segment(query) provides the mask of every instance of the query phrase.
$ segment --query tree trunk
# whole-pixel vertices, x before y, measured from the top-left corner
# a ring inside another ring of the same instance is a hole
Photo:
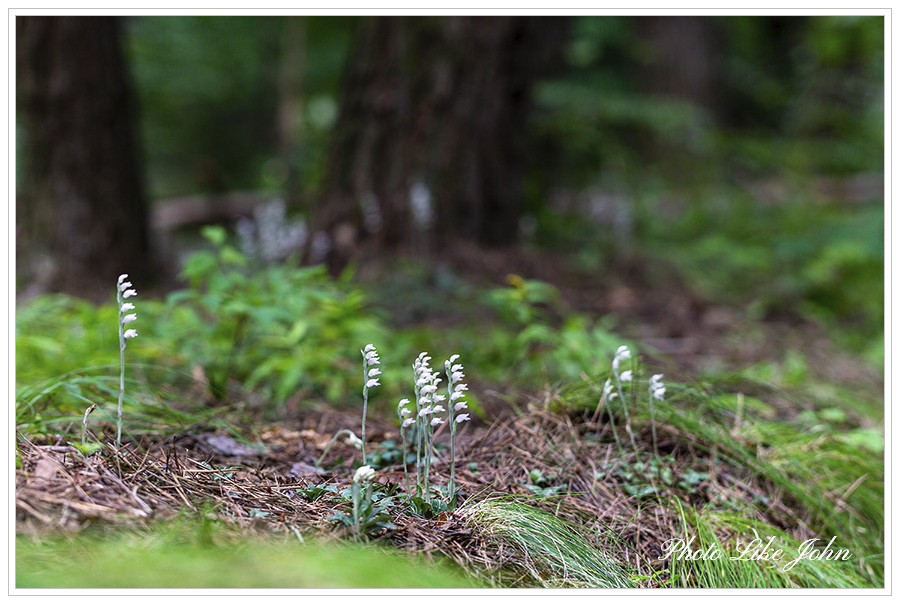
[[[718,88],[718,67],[717,60],[720,50],[716,36],[716,22],[714,17],[704,16],[659,16],[659,17],[638,17],[637,22],[650,51],[650,59],[643,74],[644,89],[649,93],[670,96],[688,101],[707,110],[713,115],[717,113],[719,100],[716,92]]]
[[[346,259],[359,239],[367,235],[384,247],[401,246],[422,238],[438,243],[459,235],[487,244],[506,244],[515,240],[522,203],[522,180],[531,84],[550,67],[567,30],[565,18],[503,17],[377,17],[364,22],[344,85],[339,116],[330,152],[329,171],[318,223],[336,244],[331,251]]]
[[[121,42],[121,19],[114,17],[25,17],[17,17],[17,93],[19,113],[24,125],[24,177],[17,195],[17,262],[20,272],[30,276],[38,291],[53,290],[92,297],[101,287],[112,288],[119,273],[130,273],[136,284],[148,284],[153,275],[147,208],[139,166],[133,100],[127,77]]]

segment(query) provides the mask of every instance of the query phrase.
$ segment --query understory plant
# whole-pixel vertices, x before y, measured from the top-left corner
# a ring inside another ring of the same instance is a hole
[[[380,384],[379,379],[376,377],[381,374],[381,370],[374,366],[380,364],[380,359],[374,345],[370,343],[365,346],[363,350],[360,351],[363,358],[363,378],[364,382],[363,391],[363,411],[361,435],[362,444],[363,464],[367,464],[366,447],[366,421],[369,389]]]
[[[127,280],[128,274],[121,274],[117,281],[118,330],[119,334],[120,369],[119,394],[117,412],[117,425],[116,448],[120,448],[123,423],[123,402],[125,391],[125,365],[124,354],[127,340],[138,335],[136,329],[124,327],[137,319],[136,313],[131,313],[135,308],[134,304],[125,300],[137,295],[136,290],[132,288],[132,283]],[[84,416],[85,429],[88,412]]]
[[[469,421],[468,404],[465,398],[468,386],[463,380],[465,376],[462,364],[458,363],[459,355],[454,353],[444,364],[447,380],[447,395],[439,394],[438,389],[443,380],[430,366],[431,357],[424,351],[413,362],[414,391],[415,404],[408,398],[400,399],[397,408],[402,443],[401,460],[403,466],[407,497],[418,497],[426,509],[432,507],[430,478],[434,455],[435,430],[445,424],[449,424],[450,440],[450,473],[447,494],[449,510],[456,507],[455,465],[456,459],[456,435],[458,424]],[[369,389],[380,384],[378,377],[382,371],[374,365],[381,363],[374,344],[368,344],[360,351],[363,358],[363,407],[361,439],[355,437],[352,431],[344,429],[336,433],[318,461],[319,466],[333,444],[342,433],[348,434],[350,439],[359,443],[363,451],[363,467],[369,467],[366,452],[366,421]],[[412,440],[416,448],[415,481],[411,481],[406,455],[408,433],[412,433]]]

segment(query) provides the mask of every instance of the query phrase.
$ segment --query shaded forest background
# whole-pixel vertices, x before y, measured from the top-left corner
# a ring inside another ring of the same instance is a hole
[[[52,18],[17,17],[17,290],[24,295],[57,290],[91,298],[127,265],[134,276],[166,286],[178,271],[183,234],[196,224],[250,218],[274,198],[284,200],[291,234],[270,255],[327,263],[336,273],[354,259],[384,250],[437,254],[459,239],[490,247],[518,244],[571,252],[581,267],[601,273],[632,247],[659,245],[683,251],[700,282],[718,257],[733,256],[708,287],[738,291],[767,280],[776,298],[816,300],[837,315],[864,306],[870,334],[879,331],[879,292],[856,286],[860,271],[868,277],[883,268],[883,210],[864,204],[884,198],[883,18],[847,16],[785,17],[207,17]],[[805,235],[803,220],[781,225],[783,248],[772,258],[747,244],[768,245],[747,219],[773,204],[814,205],[836,201],[860,208],[848,227],[864,245],[836,251],[827,268],[772,283],[772,269],[827,242],[828,232]],[[845,293],[831,291],[843,279]]]

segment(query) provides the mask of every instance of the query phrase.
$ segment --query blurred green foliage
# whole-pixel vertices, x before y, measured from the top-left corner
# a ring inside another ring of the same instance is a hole
[[[869,204],[859,207],[797,203],[768,206],[736,195],[717,208],[699,204],[675,220],[647,222],[646,247],[672,264],[703,297],[723,303],[746,305],[753,316],[791,315],[805,317],[835,331],[846,344],[857,350],[866,350],[869,345],[883,346],[884,320],[884,218],[882,206]],[[711,221],[717,226],[713,231],[707,226]]]
[[[640,18],[614,16],[576,18],[566,54],[569,70],[562,76],[539,85],[535,97],[540,110],[534,126],[554,150],[545,157],[561,182],[581,188],[600,180],[613,189],[641,191],[665,181],[667,186],[694,186],[781,174],[842,174],[883,170],[884,136],[884,20],[880,17],[828,16],[788,17],[711,17],[705,22],[715,43],[712,107],[702,107],[676,95],[663,96],[649,92],[642,75],[655,50],[639,25]]]
[[[229,379],[252,389],[261,389],[266,399],[276,405],[300,390],[334,401],[344,401],[361,387],[359,350],[369,342],[385,348],[385,356],[390,359],[405,351],[405,358],[414,358],[410,350],[392,340],[386,325],[375,315],[365,311],[363,293],[347,283],[348,274],[340,280],[332,280],[323,266],[298,268],[288,264],[251,267],[246,257],[226,242],[226,231],[220,227],[206,227],[203,232],[214,248],[195,252],[186,263],[182,275],[190,284],[190,288],[170,294],[160,324],[160,337],[187,359],[202,366],[214,397],[225,398]],[[386,383],[397,374],[386,364],[384,371]]]
[[[358,19],[345,17],[310,17],[142,16],[129,19],[127,53],[140,107],[140,121],[151,194],[155,198],[223,190],[284,190],[288,173],[295,170],[305,187],[321,180],[325,140],[336,115],[338,81]],[[279,110],[299,121],[299,132],[286,133],[278,121]],[[289,156],[280,157],[279,146],[286,134],[297,138]],[[283,98],[286,77],[299,78],[299,93]],[[292,44],[300,47],[295,64],[283,65],[286,47]],[[285,73],[285,69],[296,69],[296,74]]]
[[[290,539],[238,531],[225,523],[211,520],[212,512],[200,511],[154,524],[147,529],[110,533],[94,530],[76,537],[56,536],[37,539],[18,537],[16,544],[16,588],[97,589],[104,588],[179,589],[273,589],[473,588],[482,586],[478,579],[445,562],[428,561],[384,548],[343,543],[298,542],[292,534]]]
[[[558,74],[537,87],[534,97],[539,109],[531,128],[543,145],[532,173],[529,204],[542,206],[548,186],[557,184],[579,188],[599,181],[625,190],[643,190],[663,183],[689,185],[786,173],[846,173],[883,170],[884,19],[878,16],[707,17],[713,48],[715,109],[701,107],[677,97],[649,93],[645,70],[657,51],[636,16],[585,16],[572,18],[571,33]],[[208,191],[215,186],[285,191],[287,174],[292,174],[302,191],[312,191],[322,181],[327,138],[336,116],[344,67],[356,34],[359,17],[166,17],[142,16],[129,19],[128,55],[140,103],[142,129],[153,197]],[[279,148],[287,134],[292,149]],[[285,110],[295,125],[284,125]]]

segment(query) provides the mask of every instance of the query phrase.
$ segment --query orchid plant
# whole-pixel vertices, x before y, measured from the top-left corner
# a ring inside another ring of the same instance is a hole
[[[366,447],[366,420],[368,400],[368,393],[370,388],[380,385],[380,380],[376,377],[381,374],[381,370],[376,365],[380,364],[380,360],[376,349],[374,345],[370,343],[365,346],[363,350],[360,351],[363,358],[363,399],[364,401],[361,433],[363,460],[364,466],[367,462]]]
[[[657,458],[659,457],[656,428],[655,424],[654,399],[661,401],[664,399],[666,388],[662,380],[664,374],[655,374],[650,378],[649,387],[650,396],[649,397],[649,405],[651,420],[651,427],[654,451]]]
[[[125,387],[124,379],[125,373],[125,365],[124,356],[127,340],[138,336],[136,329],[125,327],[137,319],[137,314],[130,311],[136,310],[134,304],[126,300],[138,294],[128,280],[128,274],[123,274],[118,277],[117,286],[118,326],[120,355],[120,383],[117,414],[117,427],[116,448],[120,448],[123,423],[123,403]],[[87,411],[84,416],[86,424]]]
[[[451,510],[455,509],[456,505],[455,470],[455,436],[458,423],[469,421],[470,415],[461,411],[468,410],[467,402],[463,399],[468,388],[467,384],[462,381],[465,376],[463,372],[463,366],[454,362],[459,358],[459,354],[453,354],[445,363],[445,369],[448,376],[448,383],[447,388],[449,400],[450,450],[450,479],[448,485],[448,490]]]
[[[619,372],[622,361],[630,359],[631,355],[629,348],[624,345],[618,348],[614,357],[612,364],[612,368],[615,379],[618,394],[625,417],[626,424],[625,428],[634,449],[637,451],[637,446],[635,441],[631,424],[631,419],[627,404],[623,392],[622,384],[626,382],[631,382],[633,378],[633,373],[631,369]]]
[[[622,362],[632,358],[631,353],[627,346],[623,345],[617,349],[612,364],[613,379],[607,378],[603,389],[603,393],[594,416],[595,419],[599,417],[600,409],[604,402],[608,405],[613,400],[618,397],[621,401],[626,424],[626,429],[636,453],[638,450],[631,425],[631,417],[624,397],[623,384],[634,381],[634,369],[622,370]],[[655,421],[655,406],[654,401],[662,401],[666,392],[666,387],[662,380],[664,374],[653,374],[648,382],[649,388],[649,407],[654,454],[658,459],[659,455],[657,435]],[[624,454],[615,426],[615,415],[610,409],[609,416],[613,434],[620,454]]]
[[[371,483],[374,478],[376,473],[374,469],[367,465],[363,465],[357,469],[353,477],[351,485],[351,492],[353,507],[353,526],[355,535],[359,538],[360,532],[360,527],[365,511],[371,506],[372,496],[372,487]]]

